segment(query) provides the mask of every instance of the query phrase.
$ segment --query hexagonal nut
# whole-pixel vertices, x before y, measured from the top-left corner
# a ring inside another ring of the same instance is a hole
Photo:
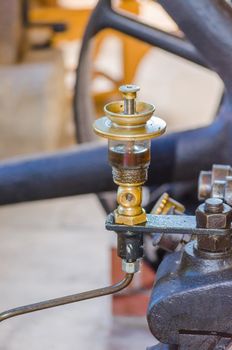
[[[144,209],[142,209],[142,213],[138,215],[132,216],[128,216],[119,214],[117,210],[114,211],[114,216],[116,225],[117,224],[121,224],[125,225],[132,226],[139,224],[144,223],[147,221],[146,213]]]
[[[139,271],[140,267],[140,260],[137,260],[133,262],[127,262],[127,261],[123,259],[122,262],[122,270],[126,273],[133,274]]]
[[[202,204],[197,208],[196,213],[196,217],[197,227],[200,228],[217,229],[221,229],[230,228],[232,220],[232,211],[231,207],[225,204],[223,204],[223,211],[220,213],[210,213],[205,211],[205,204]]]
[[[218,236],[214,235],[207,236],[209,235],[198,235],[197,239],[198,245],[198,249],[213,252],[223,252],[228,251],[231,247],[231,239],[230,234],[226,234],[228,235],[222,235]]]

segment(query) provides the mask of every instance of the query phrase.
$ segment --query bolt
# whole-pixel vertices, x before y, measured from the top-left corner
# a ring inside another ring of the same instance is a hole
[[[231,207],[223,203],[222,199],[213,197],[206,200],[205,203],[199,206],[196,211],[196,220],[198,228],[215,229],[226,229],[230,228],[232,219],[232,212]],[[212,233],[207,234],[209,235],[197,235],[197,246],[200,251],[206,251],[214,253],[219,253],[227,252],[231,247],[231,235],[227,233],[219,235]]]
[[[124,114],[131,115],[135,114],[136,112],[136,99],[137,93],[140,89],[140,87],[136,85],[131,84],[129,85],[124,85],[120,86],[119,91],[123,93],[122,94],[124,99]]]
[[[217,229],[225,229],[230,228],[232,220],[232,209],[229,205],[224,204],[222,200],[218,198],[209,198],[211,199],[207,199],[205,203],[200,205],[196,210],[196,220],[197,226],[198,228]]]
[[[223,211],[223,201],[221,199],[217,198],[208,198],[205,202],[205,212],[212,213],[210,214],[217,213],[222,213]]]

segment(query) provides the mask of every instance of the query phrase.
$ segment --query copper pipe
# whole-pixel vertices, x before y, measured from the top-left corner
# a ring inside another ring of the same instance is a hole
[[[32,304],[19,307],[5,311],[0,314],[0,322],[12,317],[15,317],[24,314],[42,310],[59,306],[67,304],[81,301],[98,297],[103,296],[109,295],[120,291],[128,286],[131,282],[133,278],[133,274],[126,274],[123,280],[114,285],[106,287],[93,290],[80,293],[62,297],[53,299]]]

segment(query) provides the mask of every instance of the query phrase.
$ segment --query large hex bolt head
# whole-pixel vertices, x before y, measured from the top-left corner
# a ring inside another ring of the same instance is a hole
[[[218,198],[209,198],[202,204],[197,208],[196,213],[196,218],[197,226],[198,228],[219,229],[223,229],[230,228],[232,220],[232,210],[230,206],[226,204],[224,204],[222,200]]]
[[[198,250],[203,251],[205,251],[215,253],[228,252],[231,248],[231,236],[228,234],[224,235],[208,235],[210,236],[204,235],[199,235],[197,238],[197,246]]]
[[[201,228],[210,229],[225,229],[230,228],[232,219],[232,211],[231,207],[223,203],[222,199],[216,198],[210,198],[205,201],[205,203],[199,206],[196,211],[196,215],[197,227]],[[231,238],[230,234],[226,233],[225,235],[217,235],[213,234],[205,235],[197,235],[197,246],[200,251],[204,251],[216,253],[223,252],[227,252],[231,247]]]

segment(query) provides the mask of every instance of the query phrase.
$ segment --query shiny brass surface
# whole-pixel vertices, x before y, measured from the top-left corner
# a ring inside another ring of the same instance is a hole
[[[136,105],[136,111],[134,111],[130,114],[126,114],[124,109],[124,105],[123,101],[117,101],[109,103],[104,107],[104,111],[111,121],[117,125],[124,126],[124,127],[129,126],[138,126],[145,125],[147,121],[151,118],[155,110],[155,106],[154,105],[143,102],[137,102]]]
[[[188,243],[191,239],[191,234],[178,234],[168,233],[170,234],[155,233],[152,237],[153,245],[158,246],[166,251],[171,252],[181,249],[182,245]],[[151,214],[156,215],[183,215],[185,211],[185,207],[180,203],[170,197],[168,193],[163,193],[156,203],[151,212]]]
[[[170,197],[168,193],[163,193],[163,194],[156,203],[151,212],[153,214],[158,215],[177,214],[182,214],[185,212],[185,208],[183,205],[172,198]]]
[[[155,106],[152,104],[136,101],[136,94],[139,89],[136,85],[123,85],[119,90],[123,93],[124,101],[117,101],[109,103],[104,107],[105,116],[96,120],[93,125],[94,130],[98,135],[111,140],[147,140],[162,135],[166,129],[166,122],[159,118],[152,115],[155,110]]]
[[[111,121],[108,117],[103,117],[96,120],[94,124],[94,130],[98,135],[108,139],[115,140],[148,140],[160,136],[165,132],[166,128],[166,123],[162,119],[152,116],[146,123],[141,126],[131,127],[120,127],[116,124]]]
[[[95,133],[109,140],[109,160],[113,170],[113,179],[115,183],[119,185],[117,196],[118,208],[114,211],[115,223],[127,225],[136,225],[146,222],[146,213],[142,206],[142,186],[145,182],[147,178],[147,172],[150,161],[150,145],[149,140],[163,134],[166,129],[166,122],[159,118],[152,115],[155,109],[153,104],[136,101],[136,95],[140,89],[137,85],[128,84],[120,87],[119,89],[123,96],[124,101],[117,101],[109,103],[104,107],[105,116],[96,120],[93,126]]]
[[[125,225],[132,226],[144,223],[147,221],[146,213],[144,209],[142,207],[142,211],[141,214],[132,216],[128,216],[119,214],[117,208],[114,212],[115,222],[116,224],[120,224]]]
[[[119,186],[117,194],[117,201],[119,205],[115,213],[115,222],[119,224],[134,225],[146,222],[146,213],[141,206],[142,200],[142,186],[131,185],[127,185]]]

